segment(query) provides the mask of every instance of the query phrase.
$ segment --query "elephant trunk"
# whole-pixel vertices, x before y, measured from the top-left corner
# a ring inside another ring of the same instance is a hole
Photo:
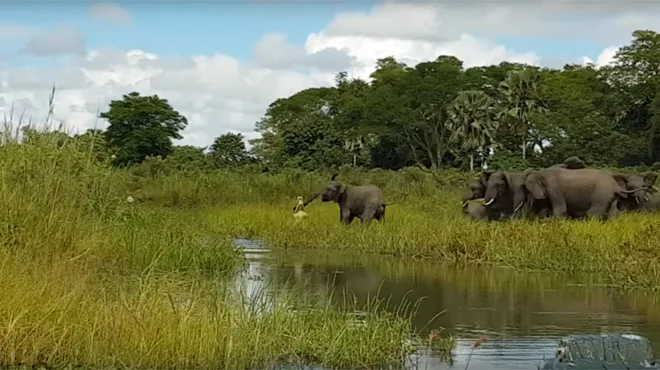
[[[315,193],[310,199],[303,204],[303,206],[306,206],[313,201],[318,198],[321,194],[322,193]]]
[[[645,186],[635,189],[628,190],[626,189],[622,189],[622,193],[624,194],[628,194],[632,195],[638,205],[642,202],[641,201],[642,198],[645,202],[649,200],[649,193],[651,193],[655,190],[652,186]]]

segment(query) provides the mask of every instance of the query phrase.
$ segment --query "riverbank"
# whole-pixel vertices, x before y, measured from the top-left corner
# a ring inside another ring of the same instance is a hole
[[[280,363],[317,364],[330,368],[360,365],[371,368],[381,365],[401,364],[416,342],[407,345],[403,340],[411,338],[410,322],[404,317],[396,317],[374,310],[369,312],[364,321],[357,323],[347,312],[362,307],[352,307],[349,301],[345,307],[333,308],[323,300],[293,312],[290,307],[293,299],[285,294],[264,298],[268,310],[259,314],[247,307],[228,288],[226,284],[196,276],[147,274],[140,276],[112,276],[92,271],[78,261],[61,261],[49,266],[17,265],[11,258],[4,256],[0,270],[0,283],[3,287],[0,299],[2,324],[0,336],[3,347],[0,356],[0,366],[27,365],[43,365],[53,368],[77,366],[96,368],[196,368],[200,369],[269,367]],[[316,301],[307,297],[306,302]]]
[[[235,368],[266,367],[281,363],[314,364],[326,367],[376,367],[380,365],[400,365],[419,342],[406,315],[396,316],[378,311],[376,303],[366,308],[350,302],[339,308],[317,298],[282,294],[267,297],[266,303],[270,310],[256,314],[254,308],[239,300],[232,290],[234,272],[246,265],[243,255],[233,247],[231,235],[214,233],[212,216],[197,209],[169,208],[162,204],[145,205],[132,191],[157,182],[91,159],[84,147],[61,138],[35,135],[22,144],[10,141],[0,145],[0,247],[0,340],[0,366],[43,366],[51,368],[83,367],[178,368]],[[366,311],[367,317],[357,323],[351,312]],[[316,303],[296,308],[297,299]]]
[[[208,226],[218,234],[260,239],[273,248],[296,249],[344,250],[356,253],[373,253],[413,258],[426,258],[452,262],[501,265],[519,269],[557,271],[572,273],[598,273],[602,278],[602,282],[621,288],[660,289],[660,271],[657,267],[657,246],[656,237],[660,231],[660,214],[624,214],[609,222],[601,222],[596,220],[533,222],[523,220],[499,223],[474,222],[464,217],[460,210],[460,195],[456,192],[428,199],[411,200],[388,207],[385,223],[364,227],[357,222],[348,227],[339,224],[337,204],[316,202],[306,208],[308,217],[298,223],[292,216],[290,202],[277,205],[261,204],[222,207],[209,211],[209,219],[214,221]]]

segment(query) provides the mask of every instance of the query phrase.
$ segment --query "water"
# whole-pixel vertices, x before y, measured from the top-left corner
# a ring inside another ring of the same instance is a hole
[[[559,337],[570,334],[607,333],[630,333],[646,336],[656,348],[660,346],[660,296],[648,293],[626,293],[595,284],[596,280],[587,276],[571,277],[548,273],[522,273],[511,269],[478,267],[462,268],[431,262],[416,262],[405,259],[361,256],[357,258],[315,251],[286,253],[269,251],[253,242],[238,239],[237,244],[243,248],[249,263],[247,271],[237,279],[245,296],[259,299],[258,291],[262,289],[290,289],[294,287],[330,296],[330,290],[335,290],[331,300],[338,304],[342,301],[342,291],[347,290],[359,299],[376,296],[390,300],[389,310],[394,310],[402,302],[417,303],[417,313],[413,318],[413,325],[421,334],[439,328],[443,336],[448,330],[456,339],[456,347],[452,353],[453,367],[424,348],[415,359],[419,369],[463,369],[474,342],[479,338],[486,338],[486,342],[474,351],[470,360],[470,369],[535,369],[544,357],[553,357]]]

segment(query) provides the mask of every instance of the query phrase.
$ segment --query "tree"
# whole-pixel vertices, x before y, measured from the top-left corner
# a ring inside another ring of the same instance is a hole
[[[215,138],[210,148],[210,154],[214,161],[221,166],[228,166],[235,167],[244,165],[248,163],[249,156],[244,143],[244,138],[242,134],[228,133]]]
[[[494,133],[497,128],[497,122],[493,119],[496,112],[495,100],[482,91],[476,90],[468,90],[460,93],[454,100],[448,109],[448,127],[451,132],[450,142],[460,145],[461,149],[468,151],[470,159],[470,171],[474,171],[474,155],[476,151],[483,152],[485,146],[492,142]]]
[[[255,147],[255,153],[268,164],[274,167],[296,167],[308,170],[315,170],[322,168],[336,167],[352,162],[352,155],[344,147],[348,137],[336,119],[337,111],[336,105],[337,89],[330,87],[306,89],[287,98],[278,99],[269,106],[264,117],[255,126],[262,137],[252,142]]]
[[[530,68],[525,69],[509,71],[505,80],[499,84],[503,97],[504,110],[503,111],[504,119],[509,118],[512,122],[512,126],[513,130],[520,139],[522,154],[522,161],[526,162],[526,151],[528,144],[528,138],[530,127],[533,123],[529,120],[534,113],[543,114],[548,111],[544,104],[540,99],[538,93],[538,87],[540,83],[540,74]]]
[[[593,165],[627,166],[660,162],[660,35],[650,30],[636,30],[630,43],[619,49],[612,64],[602,67],[568,64],[561,69],[537,67],[518,63],[507,62],[464,69],[461,61],[454,56],[440,55],[436,59],[409,66],[391,56],[379,59],[369,82],[350,78],[346,72],[337,73],[333,87],[307,89],[273,102],[256,127],[263,137],[254,141],[254,152],[272,167],[293,166],[306,169],[335,167],[353,162],[361,166],[397,169],[412,165],[431,167],[462,166],[469,156],[471,169],[477,166],[479,156],[487,158],[490,165],[507,169],[522,169],[532,166],[549,166],[575,154]],[[486,153],[489,147],[495,149],[495,154]]]
[[[167,157],[165,161],[168,167],[175,168],[180,171],[198,171],[213,167],[211,160],[204,152],[205,148],[188,145],[183,146],[175,146],[172,153]]]
[[[406,143],[413,161],[417,164],[437,168],[443,166],[450,148],[449,141],[450,134],[446,126],[446,109],[461,89],[465,81],[462,69],[462,62],[455,57],[447,56],[439,56],[436,61],[420,63],[413,68],[406,69],[392,60],[380,63],[387,69],[374,71],[373,75],[376,79],[372,85],[372,91],[367,99],[366,110],[370,118],[372,126],[380,126],[383,133]]]
[[[109,111],[100,113],[100,118],[108,120],[109,125],[105,133],[108,146],[115,151],[114,165],[125,166],[140,163],[148,156],[153,157],[159,156],[165,159],[173,150],[172,139],[181,139],[179,132],[187,126],[187,119],[172,108],[166,99],[161,99],[158,95],[148,96],[142,96],[137,92],[133,92],[127,95],[123,95],[123,99],[110,101]]]

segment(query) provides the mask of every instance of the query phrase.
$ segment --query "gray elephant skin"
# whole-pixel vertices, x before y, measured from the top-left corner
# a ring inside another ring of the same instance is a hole
[[[619,210],[624,211],[652,211],[657,209],[657,200],[654,194],[657,189],[654,186],[657,176],[654,172],[648,171],[638,174],[633,174],[615,173],[612,175],[617,183],[625,190],[634,191],[634,193],[619,201]]]
[[[529,172],[525,179],[525,187],[534,200],[543,200],[549,202],[554,217],[564,217],[568,216],[579,217],[598,217],[604,219],[612,218],[618,214],[618,203],[620,199],[627,198],[628,194],[635,193],[639,189],[625,190],[617,183],[612,174],[601,170],[588,168],[582,169],[569,169],[557,167],[552,167]]]
[[[493,221],[497,221],[503,219],[504,215],[500,210],[493,207],[486,207],[483,203],[470,201],[484,198],[487,185],[487,180],[488,178],[486,174],[483,174],[469,182],[462,199],[462,204],[463,214],[464,214],[474,219],[480,219]]]
[[[487,185],[485,195],[485,201],[484,205],[489,208],[499,209],[507,218],[520,218],[526,212],[525,205],[527,198],[524,184],[526,175],[533,170],[529,168],[523,172],[508,172],[504,171],[486,172],[483,174],[487,179]]]
[[[334,174],[329,182],[323,190],[313,195],[313,197],[304,204],[305,206],[320,196],[323,202],[334,202],[339,205],[340,213],[340,222],[349,225],[357,216],[363,224],[367,224],[373,219],[380,221],[384,221],[387,203],[385,202],[383,193],[380,188],[374,185],[363,185],[359,186],[346,184],[336,180],[338,174]]]
[[[489,220],[501,220],[506,218],[515,217],[543,218],[548,216],[550,209],[548,200],[535,200],[529,196],[524,186],[524,177],[536,169],[528,169],[522,172],[494,171],[484,171],[479,178],[473,179],[468,185],[462,199],[463,213],[468,214],[466,209],[469,201],[475,199],[485,198],[490,183],[490,199],[487,199]],[[556,164],[551,167],[574,169],[586,168],[585,163],[577,156],[568,157],[560,164]]]
[[[468,201],[463,207],[463,214],[470,218],[474,220],[482,220],[495,221],[499,220],[499,213],[494,213],[493,210],[487,207],[480,201]]]

